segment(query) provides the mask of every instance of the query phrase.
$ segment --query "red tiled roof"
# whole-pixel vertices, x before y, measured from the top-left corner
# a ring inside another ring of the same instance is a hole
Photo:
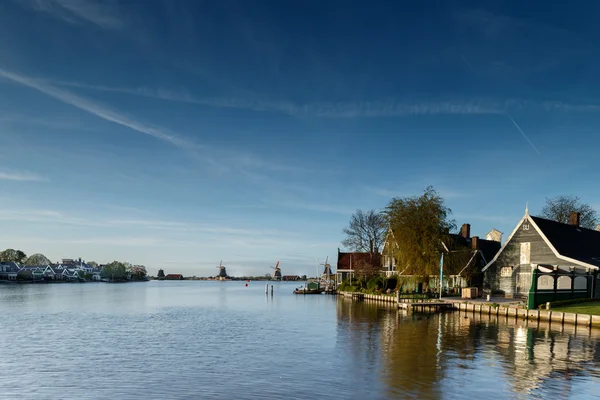
[[[165,279],[175,278],[178,279],[182,278],[182,274],[167,274],[165,277]]]
[[[343,269],[348,270],[353,269],[357,262],[361,261],[368,262],[370,261],[370,253],[354,252],[338,252],[337,270]]]

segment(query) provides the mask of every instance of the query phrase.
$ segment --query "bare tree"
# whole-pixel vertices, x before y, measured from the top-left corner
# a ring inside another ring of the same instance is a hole
[[[365,212],[359,209],[352,216],[348,227],[342,231],[347,237],[341,242],[345,247],[355,251],[369,253],[374,261],[377,257],[383,244],[387,227],[387,219],[384,215],[373,210]]]
[[[353,265],[353,269],[355,274],[358,279],[365,282],[371,278],[379,275],[381,271],[381,267],[380,262],[381,258],[377,255],[373,255],[368,259],[360,259],[356,261]]]
[[[569,223],[571,211],[580,213],[580,225],[585,228],[591,229],[595,229],[599,222],[598,213],[589,204],[581,202],[579,197],[571,195],[567,195],[565,196],[559,196],[551,198],[546,198],[545,206],[542,209],[540,216],[544,218],[567,224]]]

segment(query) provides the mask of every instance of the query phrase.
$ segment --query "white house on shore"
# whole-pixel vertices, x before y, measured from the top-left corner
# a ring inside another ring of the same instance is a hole
[[[13,262],[2,262],[0,265],[0,280],[16,281],[17,277],[20,267],[17,263]]]

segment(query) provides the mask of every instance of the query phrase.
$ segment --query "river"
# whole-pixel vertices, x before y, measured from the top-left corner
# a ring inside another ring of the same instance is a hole
[[[110,284],[101,283],[0,285],[0,389],[0,399],[375,399],[578,398],[593,398],[600,394],[600,331],[554,326],[510,319],[454,313],[421,315],[331,296],[294,296],[291,290],[300,283],[275,283],[273,297],[264,295],[265,282],[250,282],[247,288],[243,282],[153,281],[144,283]]]

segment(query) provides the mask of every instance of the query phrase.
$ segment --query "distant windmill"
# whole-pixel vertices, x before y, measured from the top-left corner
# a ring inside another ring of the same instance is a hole
[[[273,280],[280,280],[282,279],[281,270],[279,267],[280,262],[278,261],[275,267],[270,267],[275,270],[274,271],[273,276]]]
[[[322,274],[322,279],[327,280],[331,279],[331,278],[333,275],[333,273],[331,269],[331,265],[328,262],[328,257],[327,255],[325,263],[319,265],[325,266]]]
[[[222,261],[221,259],[220,265],[216,267],[220,269],[218,276],[218,278],[223,279],[227,278],[227,275],[225,267],[222,263]]]

